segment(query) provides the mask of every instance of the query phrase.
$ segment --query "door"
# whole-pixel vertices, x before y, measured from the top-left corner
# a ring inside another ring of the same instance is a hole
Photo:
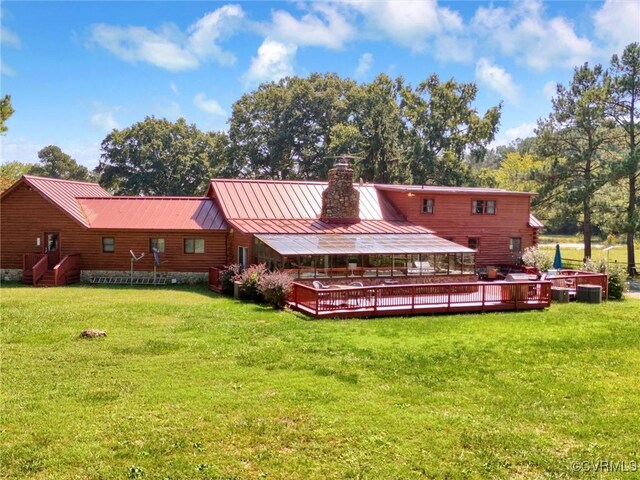
[[[59,263],[60,259],[60,249],[59,232],[45,232],[45,252],[48,257],[48,269],[53,269],[53,267]]]

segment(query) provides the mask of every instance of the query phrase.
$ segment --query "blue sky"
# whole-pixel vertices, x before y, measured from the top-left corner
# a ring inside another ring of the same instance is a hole
[[[480,86],[476,106],[481,112],[501,101],[505,103],[497,145],[531,134],[538,118],[548,115],[555,84],[569,81],[574,66],[585,62],[606,64],[613,53],[621,53],[626,44],[640,40],[640,1],[630,0],[547,2],[529,0],[513,2],[375,1],[362,0],[338,2],[123,2],[1,2],[1,94],[10,94],[16,112],[8,122],[9,131],[0,138],[2,161],[36,162],[38,149],[50,144],[56,144],[83,164],[93,168],[99,161],[100,143],[112,128],[123,128],[150,115],[175,119],[182,117],[204,130],[225,130],[233,102],[261,82],[313,72],[333,72],[365,82],[384,72],[394,77],[400,75],[414,85],[436,72],[444,79],[453,77],[458,81],[474,81]]]

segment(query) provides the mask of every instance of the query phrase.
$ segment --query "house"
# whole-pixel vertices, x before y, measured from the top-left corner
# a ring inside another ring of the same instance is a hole
[[[204,197],[114,197],[96,184],[25,176],[1,195],[1,265],[3,278],[28,278],[36,262],[41,261],[38,277],[43,281],[65,260],[70,264],[72,256],[83,279],[130,271],[136,256],[135,270],[151,272],[155,268],[181,282],[207,278],[210,267],[233,263],[265,263],[274,268],[285,269],[301,280],[358,277],[365,282],[402,278],[402,282],[446,281],[452,277],[462,280],[475,279],[476,267],[491,264],[513,264],[524,248],[536,244],[540,224],[530,213],[531,194],[494,189],[366,184],[354,184],[352,169],[345,163],[338,163],[329,173],[328,182],[212,179]]]

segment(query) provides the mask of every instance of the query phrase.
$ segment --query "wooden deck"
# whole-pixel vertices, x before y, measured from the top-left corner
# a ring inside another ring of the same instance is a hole
[[[290,307],[316,318],[339,318],[406,315],[495,311],[511,311],[547,308],[550,303],[551,281],[529,281],[527,282],[490,282],[426,284],[385,285],[362,287],[317,289],[298,283],[294,283],[291,298],[288,303]]]

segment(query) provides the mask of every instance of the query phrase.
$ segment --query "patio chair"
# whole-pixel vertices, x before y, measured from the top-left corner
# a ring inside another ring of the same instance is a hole
[[[316,280],[312,282],[312,286],[316,289],[325,289],[326,287],[319,281]]]
[[[358,281],[354,281],[349,284],[349,286],[356,287],[364,287],[364,284],[362,282]]]

